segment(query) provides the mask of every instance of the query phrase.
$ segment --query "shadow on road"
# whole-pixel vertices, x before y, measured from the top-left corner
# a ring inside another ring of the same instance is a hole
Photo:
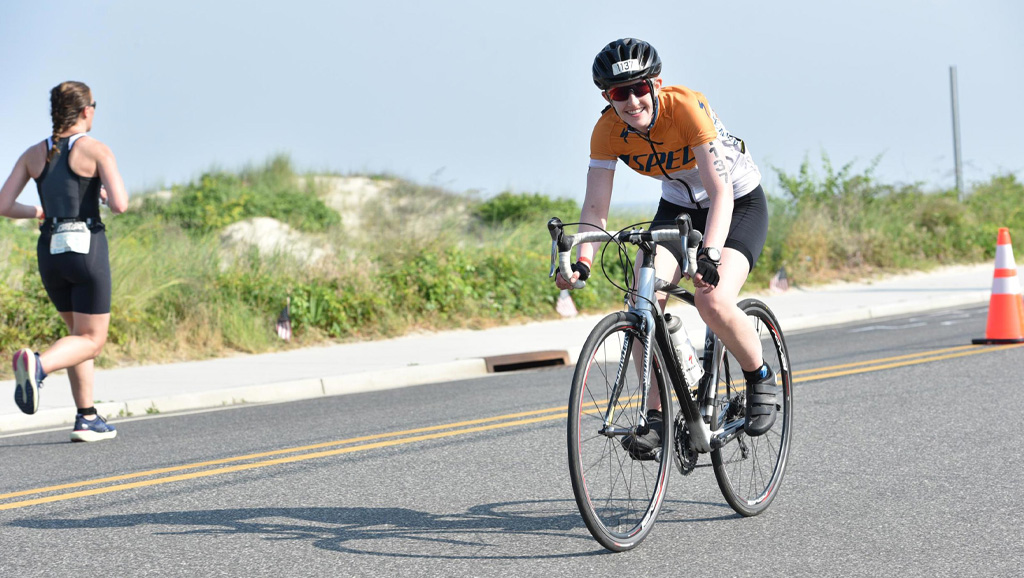
[[[112,529],[146,526],[168,526],[177,530],[157,531],[155,535],[198,535],[207,536],[251,534],[270,540],[308,540],[314,547],[337,552],[408,558],[471,559],[530,559],[590,556],[609,552],[597,546],[586,529],[573,500],[537,500],[496,503],[475,506],[463,513],[437,514],[402,508],[342,507],[292,508],[246,508],[97,516],[83,519],[47,518],[27,518],[8,522],[8,526],[44,530]],[[724,504],[666,500],[658,525],[732,519],[737,516]],[[724,508],[730,514],[709,518],[681,518],[676,512],[692,510],[695,505],[701,510]],[[587,552],[565,548],[564,538],[584,541]]]

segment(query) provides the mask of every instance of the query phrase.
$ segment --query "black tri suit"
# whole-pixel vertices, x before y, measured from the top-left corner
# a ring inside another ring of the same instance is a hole
[[[111,300],[111,278],[108,247],[104,225],[100,218],[99,205],[100,177],[85,178],[74,173],[69,164],[69,157],[74,144],[85,133],[80,133],[58,141],[59,154],[54,155],[36,181],[40,200],[45,214],[37,247],[39,272],[49,297],[59,312],[74,312],[88,314],[110,314]],[[47,139],[48,149],[53,147],[51,140]]]

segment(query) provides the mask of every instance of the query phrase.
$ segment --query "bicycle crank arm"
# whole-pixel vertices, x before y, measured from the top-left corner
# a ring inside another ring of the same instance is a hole
[[[733,440],[742,431],[746,420],[741,419],[733,421],[725,425],[723,428],[712,433],[711,442],[711,449],[714,450],[720,449]]]

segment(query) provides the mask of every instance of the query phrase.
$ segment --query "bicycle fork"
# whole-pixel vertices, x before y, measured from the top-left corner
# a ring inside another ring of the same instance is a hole
[[[645,410],[647,406],[651,381],[653,330],[653,316],[648,311],[646,315],[640,314],[644,321],[641,328],[643,335],[625,339],[620,354],[619,362],[613,387],[605,413],[604,423],[599,433],[609,437],[631,435],[629,434],[644,435],[650,430]],[[623,427],[613,425],[617,405],[628,373],[635,370],[632,366],[632,351],[634,339],[641,340],[644,349],[643,354],[638,418],[636,427]]]
[[[621,393],[627,372],[631,371],[633,338],[625,339],[623,344],[612,393],[605,414],[605,421],[599,433],[608,437],[634,434],[643,436],[650,430],[646,413],[650,387],[656,323],[653,311],[653,301],[649,297],[654,295],[655,272],[653,267],[641,267],[637,293],[640,297],[630,311],[640,316],[642,321],[640,329],[642,337],[638,335],[644,346],[641,372],[639,409],[636,428],[612,426],[615,409]]]

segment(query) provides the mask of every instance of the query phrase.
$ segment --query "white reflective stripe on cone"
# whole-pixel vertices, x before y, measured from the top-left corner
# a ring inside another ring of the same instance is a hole
[[[1017,267],[1014,260],[1012,249],[1012,245],[1007,244],[1005,245],[997,245],[996,251],[995,268],[998,269],[1016,269]]]
[[[1022,293],[1020,284],[1017,276],[1016,275],[1009,277],[995,277],[993,281],[991,294],[1020,294]]]

